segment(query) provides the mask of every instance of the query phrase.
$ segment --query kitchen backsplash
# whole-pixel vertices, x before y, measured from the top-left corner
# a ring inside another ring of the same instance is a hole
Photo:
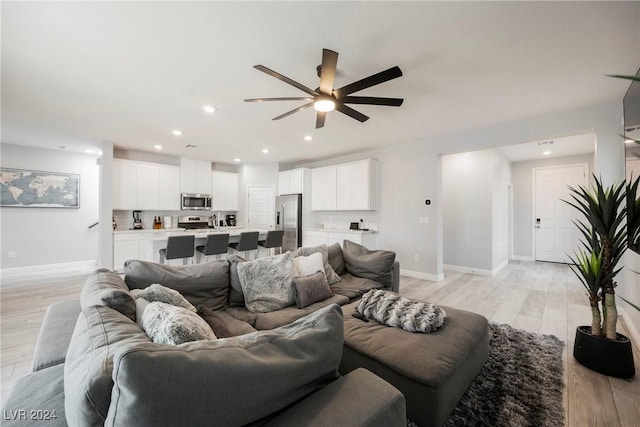
[[[142,218],[143,229],[153,229],[154,216],[159,216],[164,222],[164,217],[168,216],[172,217],[172,228],[177,228],[178,217],[190,215],[208,217],[214,215],[218,216],[218,211],[212,212],[214,211],[186,211],[141,211],[140,217]],[[117,225],[117,230],[128,230],[133,228],[133,211],[116,210],[112,212]],[[237,212],[231,212],[219,211],[223,219],[227,213],[233,214],[237,214]]]
[[[303,224],[303,228],[316,228],[339,229],[349,230],[351,221],[360,223],[360,228],[364,228],[377,231],[379,226],[379,216],[377,212],[315,212],[316,224]]]

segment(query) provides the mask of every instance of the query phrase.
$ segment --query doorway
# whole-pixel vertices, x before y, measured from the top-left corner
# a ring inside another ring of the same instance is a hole
[[[275,206],[275,186],[260,186],[250,185],[248,188],[248,197],[247,204],[248,208],[247,223],[247,229],[253,229],[269,230],[274,228]]]
[[[573,255],[578,248],[581,234],[573,222],[581,217],[579,212],[562,200],[571,200],[569,187],[588,186],[588,163],[554,166],[533,169],[533,245],[534,261],[543,261],[565,263],[570,262],[568,256]]]

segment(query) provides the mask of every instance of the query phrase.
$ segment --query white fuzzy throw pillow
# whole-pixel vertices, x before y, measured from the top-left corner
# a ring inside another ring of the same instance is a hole
[[[293,259],[294,268],[296,277],[304,277],[312,275],[321,271],[326,281],[326,274],[324,268],[322,255],[319,251],[306,256],[300,256]]]
[[[156,343],[177,345],[187,342],[202,340],[215,340],[216,336],[208,324],[198,315],[190,310],[161,302],[151,302],[144,310],[142,317],[142,324],[143,328],[152,341]]]
[[[356,311],[365,316],[386,325],[401,328],[410,332],[417,332],[428,333],[433,332],[443,325],[446,316],[446,312],[434,304],[409,299],[394,292],[374,289],[365,293],[355,307]]]
[[[142,298],[150,302],[161,302],[179,307],[182,307],[191,311],[196,312],[196,308],[177,291],[159,284],[152,284],[135,295],[135,298]]]
[[[263,313],[275,311],[295,303],[293,286],[294,268],[291,253],[287,251],[285,254],[261,258],[256,260],[239,263],[237,269],[240,283],[244,296],[247,309],[253,313]]]

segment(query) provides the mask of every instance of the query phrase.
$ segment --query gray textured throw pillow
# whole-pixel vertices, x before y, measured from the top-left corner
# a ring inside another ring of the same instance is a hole
[[[296,293],[295,298],[297,307],[302,308],[306,307],[316,302],[322,301],[332,296],[333,295],[327,281],[322,272],[318,272],[308,276],[294,278],[294,286]]]
[[[136,294],[138,298],[142,298],[150,302],[161,302],[172,305],[185,308],[196,313],[196,308],[190,303],[176,290],[157,284],[153,284]]]
[[[239,263],[237,267],[239,277],[247,308],[251,313],[264,313],[274,311],[295,304],[292,280],[294,272],[292,257],[290,251],[284,254],[262,258],[256,260]]]
[[[346,271],[352,275],[376,281],[388,288],[392,288],[392,271],[396,256],[395,252],[382,250],[370,250],[363,246],[348,240],[344,240],[343,245],[343,253]]]
[[[209,325],[199,316],[194,312],[184,308],[160,302],[150,302],[144,311],[142,320],[143,328],[151,340],[157,343],[178,345],[186,342],[204,340],[215,340],[216,337]]]
[[[81,292],[80,299],[82,309],[92,306],[98,305],[111,308],[119,312],[135,322],[136,319],[136,306],[135,301],[129,292],[129,289],[125,283],[119,275],[107,269],[98,269],[87,278]]]
[[[338,274],[334,270],[329,262],[329,255],[328,248],[326,244],[322,244],[314,247],[302,247],[297,249],[297,256],[308,256],[319,251],[322,255],[323,264],[327,281],[328,281],[329,285],[339,282],[341,280]]]

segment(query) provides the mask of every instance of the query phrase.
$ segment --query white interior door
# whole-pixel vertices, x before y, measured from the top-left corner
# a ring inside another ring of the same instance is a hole
[[[275,188],[272,186],[248,186],[248,207],[247,228],[254,229],[274,229],[275,205]]]
[[[534,211],[535,261],[569,262],[568,255],[572,255],[579,246],[581,235],[573,221],[580,218],[579,211],[561,200],[571,200],[568,186],[576,188],[580,185],[586,186],[588,182],[588,164],[580,164],[534,169]]]

